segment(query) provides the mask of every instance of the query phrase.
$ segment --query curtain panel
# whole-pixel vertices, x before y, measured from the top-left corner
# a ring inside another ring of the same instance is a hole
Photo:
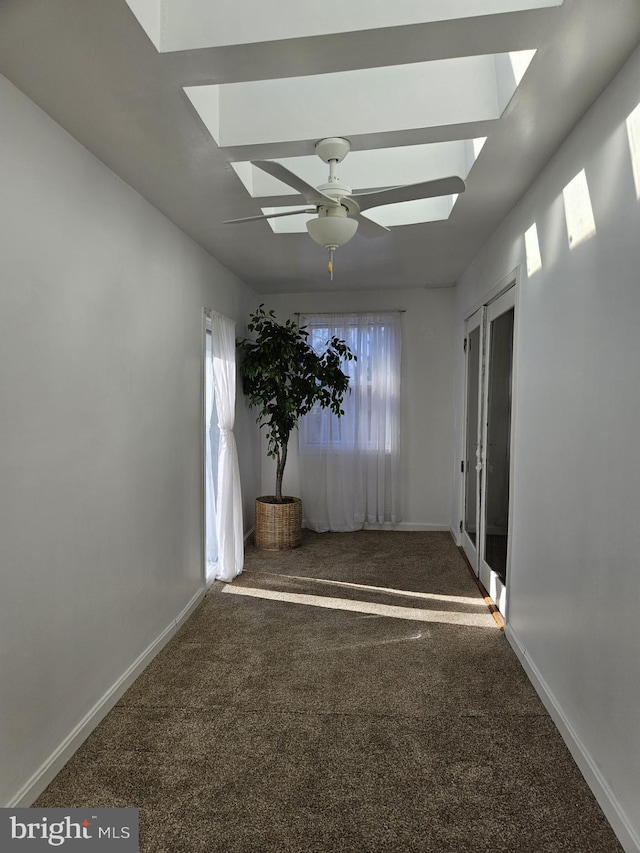
[[[243,570],[244,551],[241,489],[237,450],[234,433],[236,390],[236,367],[235,322],[213,310],[211,315],[211,360],[212,382],[218,419],[219,435],[217,481],[215,508],[218,554],[218,564],[214,575],[216,579],[229,582]]]
[[[216,524],[216,500],[219,430],[217,423],[217,417],[214,394],[213,383],[211,333],[211,322],[208,316],[206,334],[205,387],[205,540],[206,576],[207,580],[214,579],[218,563],[218,554]]]
[[[350,389],[343,401],[344,415],[340,418],[318,407],[301,419],[299,426],[299,449],[302,479],[302,494],[306,525],[315,532],[359,530],[367,523],[399,522],[401,315],[397,312],[369,313],[303,315],[300,323],[308,327],[310,344],[320,351],[333,335],[345,340],[357,357],[357,361],[347,362],[343,368],[350,376]]]

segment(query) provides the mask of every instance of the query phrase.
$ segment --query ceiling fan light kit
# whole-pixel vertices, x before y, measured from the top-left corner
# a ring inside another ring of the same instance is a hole
[[[330,256],[327,269],[330,275],[330,279],[333,280],[333,255],[335,250],[349,241],[356,233],[358,226],[357,220],[348,217],[346,208],[341,206],[336,208],[320,208],[317,217],[307,222],[307,230],[312,239],[329,250]]]
[[[315,188],[279,163],[272,161],[252,161],[254,166],[283,182],[303,196],[312,209],[301,209],[277,214],[267,214],[226,221],[230,224],[282,216],[316,213],[316,217],[307,221],[307,231],[314,241],[330,251],[328,270],[333,280],[333,252],[352,239],[360,227],[360,233],[367,238],[380,236],[389,233],[389,229],[361,215],[363,210],[384,205],[439,196],[463,193],[466,185],[460,177],[454,176],[413,184],[354,194],[351,188],[337,178],[335,172],[337,163],[342,162],[351,149],[347,138],[331,137],[318,141],[315,145],[315,150],[320,159],[329,165],[328,182]]]
[[[358,226],[357,220],[349,218],[344,207],[319,209],[317,218],[307,221],[307,231],[314,241],[330,250],[334,250],[348,242],[356,233]]]

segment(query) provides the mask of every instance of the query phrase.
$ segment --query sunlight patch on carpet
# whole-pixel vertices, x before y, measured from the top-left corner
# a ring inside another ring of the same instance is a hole
[[[483,608],[487,606],[481,597],[470,597],[420,592],[391,588],[326,579],[289,575],[284,576],[273,574],[280,579],[284,577],[305,582],[330,585],[359,590],[377,592],[411,598],[440,601]]]
[[[369,614],[391,618],[434,623],[443,623],[475,627],[496,629],[496,625],[489,613],[473,613],[433,610],[389,605],[346,599],[267,590],[255,588],[227,585],[222,591],[223,593],[331,609]]]

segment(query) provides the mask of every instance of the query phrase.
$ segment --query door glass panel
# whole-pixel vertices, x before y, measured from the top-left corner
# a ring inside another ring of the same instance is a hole
[[[477,487],[476,452],[478,437],[478,430],[479,414],[478,407],[479,397],[478,390],[480,363],[480,327],[475,327],[468,336],[467,370],[467,387],[466,392],[467,402],[466,444],[464,465],[465,479],[465,502],[464,527],[471,542],[477,547],[476,538],[477,514]]]
[[[513,352],[514,310],[512,307],[491,322],[489,340],[487,416],[487,443],[486,448],[484,560],[505,584],[506,580],[508,533],[511,409]]]

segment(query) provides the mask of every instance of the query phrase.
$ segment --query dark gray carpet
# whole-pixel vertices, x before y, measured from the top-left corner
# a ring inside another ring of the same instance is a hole
[[[141,808],[141,851],[255,853],[262,851],[378,853],[478,853],[501,851],[616,853],[622,850],[503,635],[487,609],[449,534],[366,532],[322,535],[305,532],[302,547],[284,554],[247,550],[246,570],[231,586],[217,584],[185,627],[157,657],[38,800],[36,806],[137,806]]]

